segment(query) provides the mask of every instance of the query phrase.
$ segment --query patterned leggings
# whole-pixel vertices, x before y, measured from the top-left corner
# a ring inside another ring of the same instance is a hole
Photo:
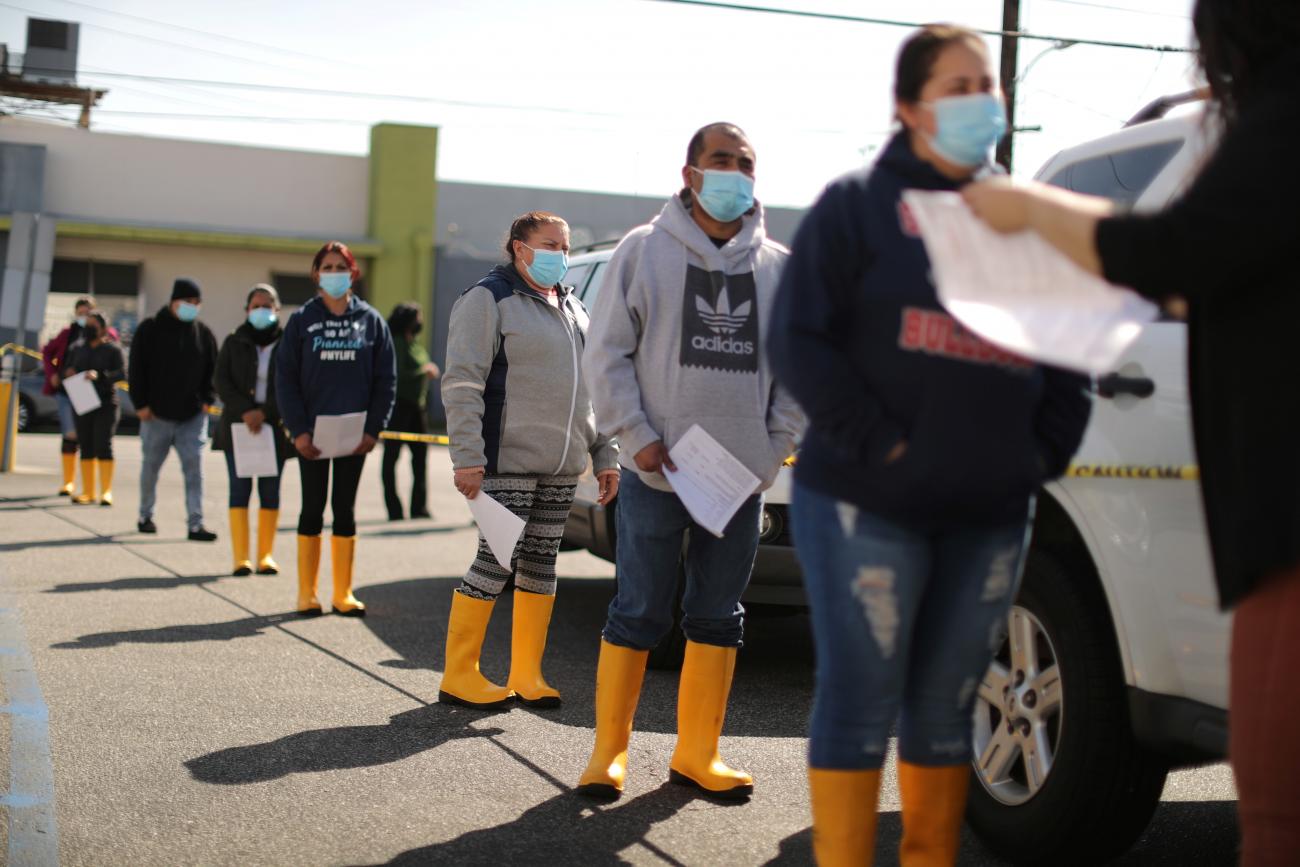
[[[577,476],[489,475],[483,479],[481,493],[489,495],[527,523],[512,557],[513,570],[507,570],[498,563],[481,532],[476,558],[464,578],[459,592],[474,598],[492,600],[499,596],[513,572],[516,588],[544,595],[553,595],[556,590],[555,564],[567,518],[575,496]]]

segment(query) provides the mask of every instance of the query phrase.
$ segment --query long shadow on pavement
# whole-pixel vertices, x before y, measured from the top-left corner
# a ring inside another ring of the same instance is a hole
[[[123,578],[114,580],[59,584],[42,592],[45,593],[71,593],[104,590],[114,591],[127,590],[172,589],[214,583],[229,575],[217,575],[185,576],[172,575]]]
[[[457,739],[490,737],[503,731],[498,728],[472,728],[470,724],[488,717],[485,713],[442,705],[430,705],[394,715],[386,725],[350,726],[312,730],[289,735],[272,742],[227,748],[184,762],[195,780],[218,785],[233,785],[265,782],[292,774],[377,766],[399,761]]]
[[[678,865],[683,864],[645,840],[655,825],[669,819],[698,797],[687,788],[666,783],[662,787],[616,806],[596,808],[591,800],[567,792],[559,794],[527,810],[513,821],[497,826],[470,832],[448,841],[405,852],[390,861],[390,865],[454,864],[460,865],[543,864],[621,865],[628,862],[617,854],[640,843],[664,863]]]
[[[99,633],[84,635],[73,641],[56,643],[50,646],[57,649],[89,649],[110,647],[126,643],[176,643],[206,641],[227,641],[258,636],[266,630],[287,622],[295,622],[301,619],[294,611],[276,614],[252,617],[212,624],[187,624],[158,628]]]

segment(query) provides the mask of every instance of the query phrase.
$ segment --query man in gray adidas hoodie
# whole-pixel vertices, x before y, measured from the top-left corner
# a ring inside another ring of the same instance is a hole
[[[723,798],[745,798],[752,792],[752,776],[724,765],[717,749],[743,626],[741,596],[747,585],[757,550],[762,495],[750,497],[718,538],[694,523],[661,471],[673,467],[667,452],[692,425],[700,425],[769,487],[803,427],[803,416],[791,397],[775,385],[762,344],[787,249],[766,238],[762,206],[752,200],[755,155],[744,133],[732,124],[711,124],[693,136],[681,175],[685,186],[650,224],[632,230],[616,249],[594,308],[583,368],[601,434],[619,438],[622,475],[617,512],[618,589],[604,629],[597,677],[596,746],[578,791],[597,797],[617,797],[623,789],[627,746],[648,653],[672,628],[679,559],[688,530],[683,628],[688,639],[678,702],[678,743],[670,764],[670,778]]]

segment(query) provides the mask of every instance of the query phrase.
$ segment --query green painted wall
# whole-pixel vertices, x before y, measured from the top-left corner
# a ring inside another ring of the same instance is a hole
[[[374,259],[368,278],[371,302],[385,318],[397,302],[416,300],[429,312],[433,309],[433,266],[437,188],[436,170],[437,128],[385,123],[372,127],[370,146],[370,191],[369,236],[380,244],[381,252]]]

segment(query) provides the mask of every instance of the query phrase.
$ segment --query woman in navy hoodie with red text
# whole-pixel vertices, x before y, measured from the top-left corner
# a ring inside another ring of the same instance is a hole
[[[907,39],[898,58],[894,98],[901,127],[875,165],[840,178],[829,186],[801,225],[778,294],[768,346],[778,378],[802,406],[811,421],[796,464],[792,525],[812,612],[818,665],[809,755],[815,855],[821,864],[866,864],[872,858],[880,771],[892,727],[899,714],[899,777],[903,814],[902,865],[955,862],[970,766],[973,703],[977,686],[1003,636],[1005,618],[1016,591],[1038,486],[1065,470],[1082,437],[1091,408],[1087,379],[1031,363],[985,343],[953,320],[939,304],[926,252],[901,196],[905,189],[955,190],[989,168],[989,154],[1006,127],[995,71],[982,38],[963,28],[931,24]]]
[[[351,592],[356,529],[354,508],[365,457],[374,447],[394,404],[396,376],[395,353],[387,323],[377,311],[351,291],[360,275],[355,258],[345,244],[331,240],[314,257],[310,275],[321,291],[288,319],[276,356],[276,394],[279,411],[301,458],[302,510],[298,526],[298,613],[309,616],[323,612],[316,595],[324,511],[332,464],[334,476],[331,504],[332,524],[333,612],[339,615],[364,617],[366,608]],[[362,440],[351,455],[324,460],[312,440],[317,416],[366,413]]]

